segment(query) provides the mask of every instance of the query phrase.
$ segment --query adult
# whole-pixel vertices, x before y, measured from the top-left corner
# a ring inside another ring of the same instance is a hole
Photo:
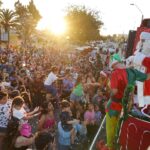
[[[51,134],[44,132],[40,132],[42,133],[38,133],[37,137],[35,139],[35,144],[36,150],[45,150],[51,148],[49,149],[55,150],[55,141],[53,136],[51,136]]]
[[[131,57],[133,58],[133,65],[135,65],[137,69],[141,71],[142,72],[146,73],[150,73],[150,33],[146,32],[142,32],[140,35],[140,41],[138,43],[137,51],[134,53],[136,53],[135,56]],[[149,89],[150,84],[150,80],[148,80],[143,83],[139,82],[137,82],[137,96],[138,102],[140,107],[144,107],[144,105],[150,104],[150,87]]]
[[[0,91],[0,150],[2,145],[2,144],[5,134],[6,136],[6,131],[9,119],[10,119],[11,115],[11,109],[12,101],[10,100],[8,100],[8,94],[2,91]]]
[[[56,86],[55,87],[54,83],[58,78],[57,76],[58,70],[59,69],[55,66],[54,65],[51,69],[51,71],[48,76],[44,82],[44,86],[48,92],[52,94],[54,97],[59,96],[57,95],[58,93]]]
[[[101,90],[102,88],[106,97],[107,96],[108,99],[110,94],[110,90],[109,81],[110,83],[109,75],[104,71],[100,71],[100,77],[98,82],[99,82]]]
[[[73,104],[81,102],[83,97],[84,93],[83,87],[82,80],[81,76],[78,76],[76,83],[70,96],[70,101],[74,102],[73,103]]]
[[[96,81],[92,72],[93,71],[89,71],[86,78],[86,83],[89,84],[97,82]],[[88,86],[87,91],[89,98],[90,99],[94,96],[95,90],[96,89],[92,86]]]
[[[122,60],[117,56],[119,55],[114,54],[112,58],[111,67],[113,70],[111,77],[110,85],[111,87],[111,95],[110,99],[107,104],[106,109],[106,127],[107,141],[107,145],[110,150],[114,149],[115,135],[116,130],[119,117],[122,109],[122,105],[121,101],[123,97],[124,93],[124,91],[127,85],[130,84],[134,85],[136,80],[144,82],[143,81],[150,79],[150,74],[145,74],[137,70],[129,68],[127,68],[122,64],[120,60]]]
[[[73,87],[73,82],[70,74],[68,73],[67,73],[64,78],[63,81],[63,87],[62,98],[70,97],[69,96],[71,92]]]

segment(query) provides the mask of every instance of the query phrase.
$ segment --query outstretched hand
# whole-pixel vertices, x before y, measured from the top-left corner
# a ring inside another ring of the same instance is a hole
[[[39,111],[39,107],[35,107],[34,112],[35,113]]]

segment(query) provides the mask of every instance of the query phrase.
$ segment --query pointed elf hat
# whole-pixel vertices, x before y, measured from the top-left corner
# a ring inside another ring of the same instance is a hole
[[[122,62],[121,61],[121,59],[119,55],[120,54],[113,54],[111,57],[110,66],[111,68],[118,63]]]

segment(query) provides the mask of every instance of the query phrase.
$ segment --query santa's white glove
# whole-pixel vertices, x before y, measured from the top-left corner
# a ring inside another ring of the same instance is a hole
[[[141,52],[137,52],[134,57],[133,61],[134,65],[141,66],[143,61],[146,56],[142,53]]]
[[[133,65],[134,56],[129,56],[126,60],[126,67],[132,67]]]

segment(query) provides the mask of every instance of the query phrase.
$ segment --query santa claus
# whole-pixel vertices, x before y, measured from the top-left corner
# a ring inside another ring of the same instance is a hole
[[[137,50],[135,52],[134,57],[132,57],[133,59],[133,63],[136,69],[138,69],[138,70],[147,74],[148,73],[150,73],[150,33],[148,32],[142,32],[140,35],[140,40],[137,45]],[[139,107],[144,107],[144,105],[150,104],[150,80],[146,80],[145,82],[141,82],[137,81],[137,98],[139,103]]]

